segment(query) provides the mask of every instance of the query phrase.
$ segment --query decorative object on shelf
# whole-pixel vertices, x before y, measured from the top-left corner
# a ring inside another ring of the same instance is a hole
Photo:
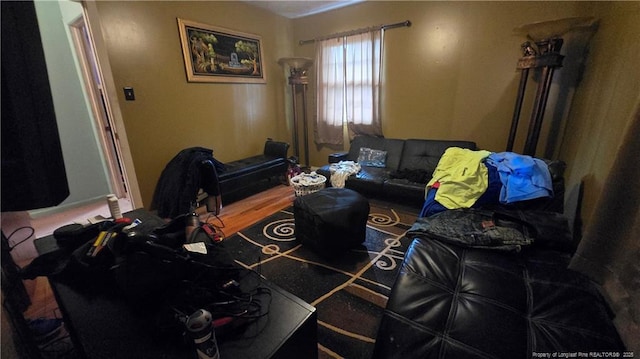
[[[291,90],[293,109],[293,137],[294,153],[297,158],[300,158],[298,135],[299,137],[298,124],[297,92],[298,86],[302,91],[302,104],[303,134],[305,157],[305,167],[309,168],[309,153],[308,134],[307,111],[306,93],[308,81],[307,72],[309,68],[313,65],[313,59],[305,57],[288,57],[279,59],[278,62],[282,67],[286,64],[289,68],[289,74],[288,81],[291,86]]]
[[[260,36],[221,28],[177,18],[188,83],[189,82],[249,83],[266,83],[266,76],[262,62],[264,57]]]
[[[594,28],[596,21],[593,17],[573,17],[561,19],[527,24],[514,29],[515,33],[525,34],[533,43],[527,41],[522,44],[523,57],[518,60],[517,68],[521,70],[521,76],[506,151],[512,151],[514,145],[520,114],[524,100],[528,77],[530,69],[540,69],[537,88],[534,100],[525,144],[522,153],[531,156],[535,156],[542,125],[544,114],[548,99],[552,80],[555,69],[563,66],[564,56],[560,54],[564,41],[563,36],[571,31],[585,29],[590,30]]]

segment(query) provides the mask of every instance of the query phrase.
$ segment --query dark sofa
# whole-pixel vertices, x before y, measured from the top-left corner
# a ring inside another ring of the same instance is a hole
[[[613,316],[597,285],[581,274],[566,268],[572,254],[547,245],[568,233],[568,228],[544,235],[546,240],[518,253],[464,246],[447,243],[433,236],[410,233],[414,240],[407,252],[390,296],[379,328],[374,358],[532,358],[563,353],[589,353],[623,355],[624,346],[612,322]]]
[[[374,358],[452,358],[533,358],[538,353],[599,353],[614,352],[619,355],[625,348],[612,322],[612,315],[597,286],[584,276],[567,268],[569,256],[559,251],[538,249],[518,254],[458,246],[427,238],[417,238],[411,244],[393,288],[379,328]]]
[[[613,315],[598,285],[580,273],[568,269],[568,264],[577,246],[562,211],[563,181],[562,176],[563,162],[552,162],[549,167],[553,180],[555,198],[524,201],[509,206],[493,205],[475,209],[448,210],[417,220],[406,235],[414,240],[406,253],[379,326],[373,358],[452,358],[505,358],[576,357],[623,357],[625,348],[613,324]],[[479,245],[475,240],[485,235],[494,224],[533,238],[532,243],[505,250],[505,246]],[[479,214],[486,215],[490,221],[482,220],[462,222]],[[441,216],[455,221],[440,221]]]
[[[348,152],[336,153],[329,156],[329,164],[319,168],[316,172],[330,178],[330,164],[341,161],[357,161],[361,148],[369,148],[388,152],[386,156],[385,167],[376,167],[362,166],[360,172],[349,177],[344,184],[346,188],[352,189],[364,194],[382,197],[396,201],[402,201],[409,204],[420,205],[425,201],[425,187],[437,165],[440,158],[448,147],[458,147],[476,150],[476,143],[469,141],[435,140],[423,139],[394,139],[366,136],[356,136],[352,141]]]
[[[374,353],[374,358],[451,358],[527,358],[568,355],[621,355],[624,346],[613,324],[613,314],[596,284],[580,273],[567,269],[576,244],[563,213],[564,180],[563,175],[565,165],[562,161],[545,161],[551,175],[554,197],[538,198],[505,205],[493,202],[471,209],[445,210],[426,218],[419,218],[406,235],[413,240],[406,254],[388,300],[378,331]],[[363,166],[361,172],[346,179],[345,186],[364,193],[406,203],[422,204],[425,200],[425,187],[445,150],[452,146],[476,149],[474,142],[461,141],[408,140],[356,137],[351,144],[349,152],[330,155],[329,163],[345,160],[357,161],[361,147],[387,151],[386,168]],[[532,242],[525,245],[475,245],[473,240],[487,234],[488,222],[525,234]],[[474,231],[465,233],[464,240],[452,241],[450,237],[424,230],[427,222],[446,232],[454,232],[467,215],[480,213],[490,216],[491,221],[476,221]],[[458,222],[437,221],[454,212],[462,217]],[[330,164],[317,171],[330,178]],[[419,175],[422,171],[425,177],[419,181],[401,175]]]

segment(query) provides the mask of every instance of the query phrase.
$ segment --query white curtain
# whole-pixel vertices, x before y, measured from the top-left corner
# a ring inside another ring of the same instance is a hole
[[[345,58],[346,76],[346,119],[348,126],[350,139],[358,134],[382,136],[380,117],[380,106],[379,102],[380,90],[381,46],[381,30],[351,36],[346,38],[346,54]]]
[[[317,144],[343,144],[343,124],[347,124],[350,138],[358,134],[382,136],[379,99],[380,95],[380,75],[382,56],[382,29],[337,39],[331,39],[317,42],[316,52],[317,86],[317,109],[315,139]]]
[[[316,51],[317,87],[316,85],[317,97],[317,108],[315,137],[316,143],[331,144],[343,144],[343,113],[345,97],[344,92],[345,71],[344,70],[344,42],[342,38],[317,41]]]

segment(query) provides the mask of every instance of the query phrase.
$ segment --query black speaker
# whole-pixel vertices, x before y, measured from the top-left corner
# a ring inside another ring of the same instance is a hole
[[[1,211],[18,211],[55,206],[69,196],[69,190],[43,49],[34,5],[33,1],[1,1],[1,101]]]

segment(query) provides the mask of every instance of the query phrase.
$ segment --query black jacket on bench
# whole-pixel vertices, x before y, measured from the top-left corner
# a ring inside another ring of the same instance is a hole
[[[181,151],[167,164],[160,177],[155,190],[151,206],[151,210],[157,210],[158,217],[167,218],[173,218],[181,214],[189,213],[192,203],[196,201],[199,189],[201,188],[210,195],[220,195],[218,172],[224,169],[224,165],[214,158],[211,149],[199,147],[191,147]]]

